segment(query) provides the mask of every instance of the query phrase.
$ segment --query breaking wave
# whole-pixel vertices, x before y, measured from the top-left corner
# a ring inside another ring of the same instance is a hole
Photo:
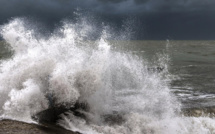
[[[123,134],[164,134],[168,133],[199,134],[215,133],[215,122],[213,118],[205,117],[185,117],[180,114],[180,104],[170,91],[169,84],[171,78],[168,69],[168,57],[164,54],[159,57],[157,61],[151,61],[164,68],[160,71],[151,67],[146,59],[143,59],[128,52],[118,51],[110,41],[106,40],[112,35],[108,32],[108,28],[104,26],[102,30],[101,35],[96,41],[89,40],[91,35],[96,28],[84,19],[74,23],[66,21],[52,34],[48,38],[36,37],[36,31],[26,26],[24,19],[17,18],[1,27],[1,35],[8,44],[13,52],[13,56],[5,60],[1,60],[0,75],[0,112],[1,118],[7,118],[29,122],[36,122],[32,118],[34,115],[52,107],[62,106],[71,109],[59,115],[58,124],[70,130],[88,134],[92,133]],[[81,105],[72,111],[76,105]]]

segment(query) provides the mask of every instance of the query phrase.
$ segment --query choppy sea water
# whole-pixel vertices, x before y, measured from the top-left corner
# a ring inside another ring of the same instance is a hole
[[[191,108],[197,108],[215,106],[214,100],[215,86],[215,41],[206,41],[208,40],[200,41],[191,41],[193,40],[181,41],[167,40],[165,41],[129,41],[126,43],[118,43],[123,46],[124,51],[129,51],[143,58],[148,60],[152,66],[156,66],[156,62],[155,57],[160,57],[156,55],[163,54],[167,54],[165,55],[169,57],[168,64],[169,73],[175,77],[171,79],[170,86],[171,90],[183,104],[182,107]]]
[[[73,23],[66,22],[59,28],[57,32],[46,38],[35,36],[36,31],[26,26],[23,19],[15,19],[1,27],[1,34],[4,40],[1,44],[0,89],[0,112],[1,118],[6,118],[30,122],[36,122],[32,117],[38,113],[54,106],[62,106],[72,108],[77,104],[84,104],[86,108],[80,107],[74,111],[68,111],[60,115],[60,118],[57,123],[61,126],[70,130],[88,134],[92,133],[119,134],[164,134],[168,133],[181,134],[208,134],[215,133],[215,121],[213,117],[205,115],[200,117],[186,116],[181,113],[181,109],[186,108],[194,108],[213,107],[214,95],[215,71],[214,67],[215,63],[214,59],[215,55],[214,41],[124,41],[111,41],[107,38],[111,35],[105,27],[100,37],[97,41],[87,40],[88,35],[93,28],[90,24],[85,22]]]

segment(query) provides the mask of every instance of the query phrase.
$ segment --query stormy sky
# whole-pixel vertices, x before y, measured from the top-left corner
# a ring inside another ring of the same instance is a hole
[[[108,22],[114,24],[119,29],[125,19],[128,18],[134,19],[135,23],[134,27],[135,35],[132,39],[159,40],[173,39],[178,40],[194,40],[215,39],[215,0],[0,0],[0,24],[7,23],[11,18],[16,17],[22,17],[33,18],[37,21],[42,23],[51,29],[52,29],[63,19],[68,18],[72,19],[74,16],[74,11],[78,10],[81,12],[90,13],[90,14],[98,17],[100,21]]]

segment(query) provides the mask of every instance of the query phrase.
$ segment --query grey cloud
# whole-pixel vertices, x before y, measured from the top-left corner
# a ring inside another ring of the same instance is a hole
[[[193,35],[192,31],[199,28],[199,33],[207,33],[202,31],[207,28],[210,32],[210,36],[215,35],[214,29],[208,27],[213,27],[215,20],[213,16],[215,15],[215,0],[0,0],[0,24],[2,24],[12,17],[17,17],[21,16],[30,17],[34,17],[44,22],[49,26],[53,28],[56,22],[58,22],[65,18],[73,18],[73,12],[79,9],[84,12],[89,12],[93,14],[100,15],[100,19],[111,21],[116,24],[120,26],[121,19],[125,16],[137,16],[137,17],[141,23],[141,26],[145,26],[146,32],[148,32],[148,37],[154,39],[163,38],[169,35],[174,35],[174,37],[181,37],[185,35],[181,29],[177,29],[177,27],[185,27],[185,29],[190,29],[190,35],[192,35],[195,37],[196,31]],[[180,35],[175,35],[177,33],[176,31],[179,31]],[[141,33],[143,28],[139,28]]]
[[[140,4],[146,3],[147,2],[151,0],[134,0],[135,3]]]
[[[163,11],[163,10],[171,12],[172,11],[198,11],[213,10],[215,5],[215,1],[209,0],[177,0],[146,0],[140,1],[142,0],[134,0],[139,4],[146,4],[151,7],[151,10],[154,11]]]
[[[128,1],[126,0],[97,0],[101,2],[112,3],[119,3],[124,1]]]
[[[195,11],[214,10],[215,1],[211,0],[0,0],[0,15],[3,16],[29,15],[48,16],[54,16],[53,13],[57,17],[63,17],[67,15],[72,13],[76,8],[79,8],[90,12],[94,12],[112,14],[121,14],[121,15],[130,13],[131,14],[141,14],[153,12],[161,12],[165,11],[169,12],[176,11],[180,12],[181,11]]]

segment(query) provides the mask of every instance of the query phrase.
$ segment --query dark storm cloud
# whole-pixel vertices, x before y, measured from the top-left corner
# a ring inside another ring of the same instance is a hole
[[[203,11],[214,10],[215,2],[215,1],[211,0],[97,0],[97,1],[105,3],[110,3],[115,4],[117,3],[118,5],[114,7],[112,4],[113,8],[119,8],[112,11],[116,10],[123,11],[120,13],[127,13],[128,11],[131,13],[135,13],[154,12],[160,12],[167,11],[171,12],[174,11],[178,12],[183,11]],[[104,6],[106,5],[101,5]],[[96,0],[95,1],[96,3]]]
[[[161,10],[170,11],[200,11],[213,10],[214,8],[215,1],[209,0],[177,0],[148,0],[146,4],[146,0],[145,1],[137,0],[136,1],[136,2],[145,4],[151,7],[152,10],[157,11],[163,11]]]
[[[214,15],[215,15],[215,0],[0,0],[0,24],[6,23],[11,17],[33,17],[43,22],[47,25],[53,28],[57,22],[65,18],[73,18],[74,12],[78,9],[84,12],[89,12],[95,14],[100,15],[102,19],[121,25],[122,19],[126,16],[135,16],[138,20],[140,22],[137,29],[138,29],[136,37],[142,39],[142,38],[155,39],[164,39],[170,37],[177,39],[184,38],[193,38],[198,37],[204,34],[204,38],[211,36],[215,34],[213,27],[213,23],[215,23]]]
[[[126,0],[98,0],[98,1],[111,3],[117,3],[125,1],[128,1]]]
[[[27,15],[31,15],[46,16],[44,15],[51,16],[63,17],[72,13],[76,8],[80,8],[85,10],[97,12],[101,13],[116,14],[139,13],[152,12],[159,11],[157,12],[168,11],[182,11],[205,10],[214,10],[215,1],[211,0],[0,0],[0,11],[1,17],[4,16]]]

